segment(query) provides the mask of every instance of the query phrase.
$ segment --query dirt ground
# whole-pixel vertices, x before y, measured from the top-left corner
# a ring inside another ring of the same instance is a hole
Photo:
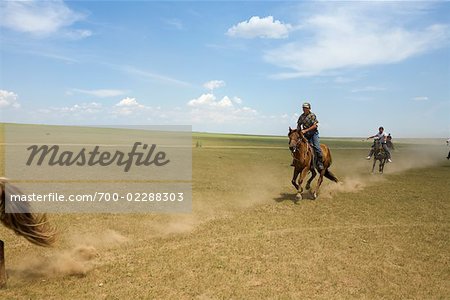
[[[240,299],[271,298],[294,299],[386,298],[445,299],[450,295],[450,189],[450,164],[444,159],[440,148],[403,144],[393,154],[394,163],[386,165],[385,174],[370,174],[371,163],[365,160],[368,144],[345,140],[329,140],[334,160],[332,170],[341,181],[338,185],[325,180],[318,199],[295,201],[295,191],[290,183],[292,172],[287,140],[266,138],[266,143],[251,138],[226,140],[215,137],[200,136],[201,146],[193,149],[193,212],[188,214],[56,214],[48,216],[59,232],[57,245],[50,249],[38,248],[1,226],[0,235],[5,242],[8,279],[8,288],[0,291],[1,299],[152,299]]]

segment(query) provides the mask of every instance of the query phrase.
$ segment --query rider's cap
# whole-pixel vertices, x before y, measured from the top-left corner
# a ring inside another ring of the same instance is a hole
[[[305,108],[311,109],[311,107],[310,103],[306,102],[304,103],[303,103],[302,107]]]

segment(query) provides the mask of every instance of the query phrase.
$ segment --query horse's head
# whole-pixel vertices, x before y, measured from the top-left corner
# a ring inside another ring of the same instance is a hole
[[[378,150],[383,149],[382,146],[382,144],[380,140],[379,139],[375,139],[374,142],[374,146],[375,150]]]
[[[290,126],[288,135],[289,139],[289,150],[290,148],[291,152],[295,152],[297,151],[299,142],[304,141],[306,142],[306,139],[301,131],[302,130],[293,129],[292,130]]]
[[[295,129],[291,129],[291,127],[289,127],[289,131],[288,136],[289,140],[288,145],[289,143],[289,150],[290,148],[291,152],[295,152],[295,151],[297,147],[297,143],[299,138],[299,134],[297,130]]]

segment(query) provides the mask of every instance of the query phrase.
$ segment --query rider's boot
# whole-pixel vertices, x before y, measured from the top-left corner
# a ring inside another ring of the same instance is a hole
[[[319,171],[322,171],[324,169],[323,160],[323,159],[321,155],[318,154],[316,155],[317,159],[317,167]]]

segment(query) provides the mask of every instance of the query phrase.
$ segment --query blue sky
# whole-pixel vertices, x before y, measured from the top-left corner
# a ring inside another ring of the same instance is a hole
[[[0,121],[7,122],[75,125],[110,124],[175,124],[192,125],[195,131],[286,135],[288,126],[295,126],[303,101],[309,101],[319,120],[320,136],[372,136],[381,125],[395,137],[450,137],[450,2],[349,2],[201,1],[197,2],[111,1],[45,1],[7,2],[0,3]]]

